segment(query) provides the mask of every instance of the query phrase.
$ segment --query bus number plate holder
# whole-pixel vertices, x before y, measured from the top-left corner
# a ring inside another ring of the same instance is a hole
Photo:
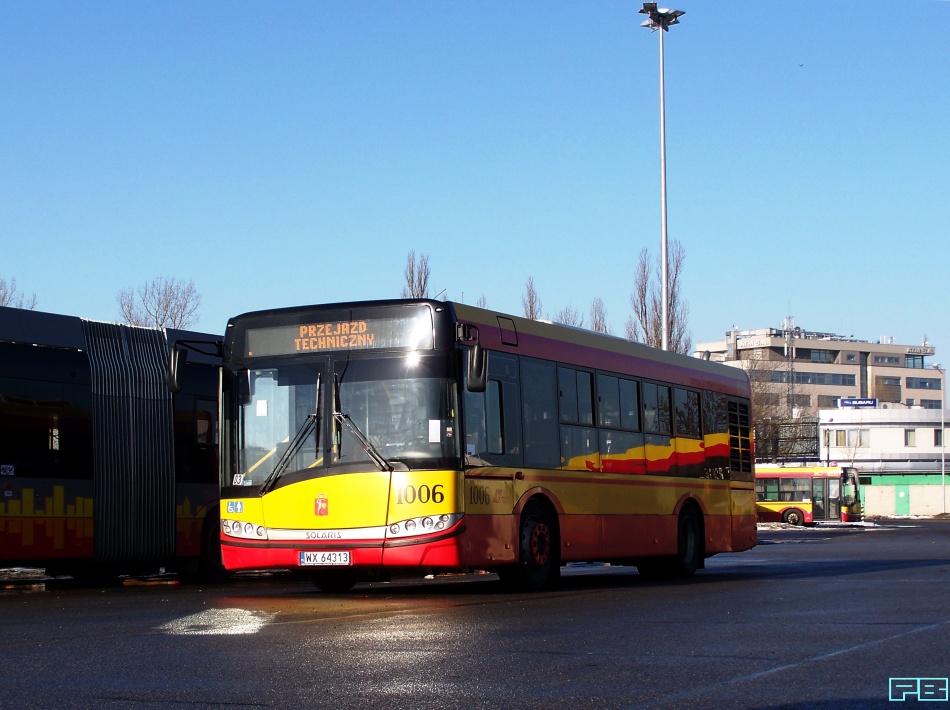
[[[351,565],[351,552],[345,551],[299,551],[299,566],[347,566]]]

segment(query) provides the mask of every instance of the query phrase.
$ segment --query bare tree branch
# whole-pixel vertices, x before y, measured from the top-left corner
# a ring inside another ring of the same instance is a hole
[[[662,347],[662,267],[658,257],[652,264],[648,250],[644,248],[640,252],[631,299],[633,314],[625,323],[625,334],[628,339],[641,341],[654,347]],[[672,352],[689,353],[692,348],[692,339],[687,329],[689,306],[681,297],[680,280],[685,261],[685,250],[677,240],[671,240],[668,252],[668,277],[669,347]]]
[[[607,313],[605,305],[602,299],[598,297],[592,302],[590,314],[591,323],[590,328],[593,331],[608,334],[611,332],[607,322]]]
[[[16,278],[11,278],[9,283],[4,279],[0,277],[0,306],[10,307],[31,310],[35,310],[37,303],[37,298],[35,293],[28,296],[24,294],[17,294]]]
[[[522,299],[524,311],[524,317],[534,320],[541,319],[541,300],[535,288],[533,277],[528,277],[526,284],[526,292]]]
[[[430,271],[428,254],[421,254],[417,265],[415,250],[409,252],[405,272],[405,284],[402,290],[402,298],[429,298],[429,285]]]
[[[584,323],[584,318],[576,309],[571,306],[567,306],[556,313],[553,319],[556,323],[583,328]]]
[[[173,278],[157,277],[142,286],[136,294],[131,288],[122,289],[117,296],[121,317],[127,324],[150,327],[166,327],[184,329],[191,327],[198,322],[197,310],[201,302],[201,297],[195,288],[193,280],[186,283]]]

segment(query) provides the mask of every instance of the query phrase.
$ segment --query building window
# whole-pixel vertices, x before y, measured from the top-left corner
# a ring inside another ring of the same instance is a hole
[[[869,439],[869,429],[853,429],[847,431],[848,449],[867,448],[870,446]]]
[[[814,363],[831,364],[835,362],[837,353],[835,351],[825,350],[821,350],[811,349],[810,361]]]
[[[940,429],[934,429],[934,447],[943,447],[943,431]]]
[[[857,356],[854,354],[847,354],[846,357],[846,362],[849,363],[853,363],[857,361]]]
[[[916,429],[905,429],[904,431],[905,447],[916,447]]]
[[[820,409],[832,408],[838,408],[840,396],[824,395],[817,395],[817,404]]]
[[[873,359],[874,364],[879,365],[892,365],[897,366],[901,364],[901,359],[897,356],[886,356],[876,355]]]
[[[833,434],[834,442],[833,446],[841,448],[847,448],[853,450],[860,448],[868,448],[870,445],[870,429],[838,429],[826,431],[825,444],[828,447],[831,440],[831,434]]]
[[[811,407],[811,395],[807,394],[793,394],[790,398],[789,405],[795,407]]]
[[[920,406],[925,409],[938,410],[942,408],[942,404],[941,400],[925,399],[920,399]]]
[[[909,389],[920,389],[935,390],[939,391],[941,388],[941,380],[937,378],[906,377],[906,387]]]
[[[920,355],[905,355],[904,368],[923,369],[924,367],[924,356]]]

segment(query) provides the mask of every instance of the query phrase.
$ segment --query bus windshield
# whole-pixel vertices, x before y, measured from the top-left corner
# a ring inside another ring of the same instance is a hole
[[[234,434],[235,450],[232,485],[256,486],[291,474],[322,473],[327,466],[380,467],[380,458],[388,469],[425,469],[458,467],[459,452],[455,385],[445,355],[423,356],[411,353],[390,357],[278,359],[260,363],[236,373],[240,392]]]

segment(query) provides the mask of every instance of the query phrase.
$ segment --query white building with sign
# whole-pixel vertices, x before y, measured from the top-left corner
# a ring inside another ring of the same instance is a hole
[[[818,419],[818,460],[825,465],[854,466],[858,471],[867,516],[935,515],[950,512],[950,502],[947,495],[945,436],[945,372],[932,362],[936,353],[931,345],[900,345],[885,337],[873,342],[851,337],[803,330],[788,318],[781,328],[726,332],[724,340],[697,344],[696,355],[746,369],[752,379],[754,408],[756,417],[795,418],[814,417]],[[767,442],[763,441],[759,451],[767,451]]]
[[[858,470],[867,515],[888,517],[897,515],[932,516],[950,511],[950,500],[947,493],[946,458],[946,411],[915,408],[895,409],[842,408],[835,410],[824,410],[819,413],[819,425],[822,462],[828,465],[852,466]]]

